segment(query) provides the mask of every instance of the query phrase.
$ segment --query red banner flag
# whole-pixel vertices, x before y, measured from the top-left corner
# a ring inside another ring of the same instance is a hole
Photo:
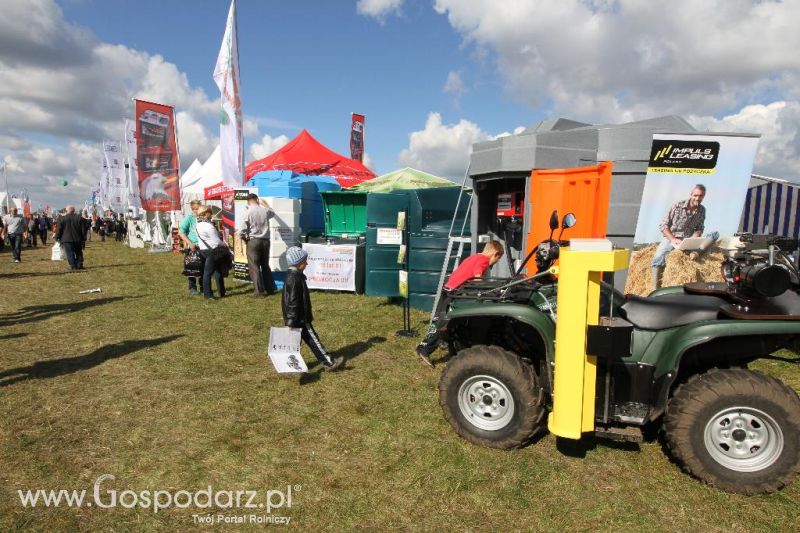
[[[363,162],[364,146],[364,128],[365,116],[360,114],[352,113],[351,133],[350,138],[351,159]]]
[[[138,173],[138,182],[142,208],[149,211],[163,211],[180,210],[179,160],[175,132],[174,107],[144,101],[136,100],[136,129]]]

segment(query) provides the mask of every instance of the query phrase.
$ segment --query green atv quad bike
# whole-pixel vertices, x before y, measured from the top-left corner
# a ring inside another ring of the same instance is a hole
[[[779,380],[748,369],[750,362],[764,357],[798,363],[800,359],[774,356],[781,348],[800,354],[800,302],[798,269],[788,255],[798,249],[797,240],[761,235],[741,235],[744,248],[732,255],[723,266],[726,283],[698,283],[658,290],[647,297],[625,296],[604,283],[601,292],[600,313],[612,327],[589,326],[586,353],[598,356],[595,399],[595,436],[639,442],[644,425],[660,427],[672,455],[686,472],[722,490],[749,494],[774,492],[790,484],[800,470],[800,399],[795,391]],[[446,418],[460,436],[477,445],[505,449],[523,447],[547,429],[547,415],[553,406],[557,280],[547,273],[564,242],[551,237],[534,248],[538,274],[519,278],[528,256],[514,279],[472,280],[450,297],[446,315],[439,319],[438,328],[452,355],[440,378],[440,405]],[[561,224],[561,233],[576,222],[570,213]],[[556,212],[550,220],[551,231],[560,226]],[[592,336],[593,327],[603,334]]]

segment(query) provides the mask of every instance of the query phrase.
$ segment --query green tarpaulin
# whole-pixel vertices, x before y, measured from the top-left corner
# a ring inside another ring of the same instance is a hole
[[[400,190],[437,188],[442,187],[458,187],[459,185],[446,179],[437,177],[421,171],[408,167],[406,167],[361,183],[346,189],[347,192],[378,193],[387,193]]]

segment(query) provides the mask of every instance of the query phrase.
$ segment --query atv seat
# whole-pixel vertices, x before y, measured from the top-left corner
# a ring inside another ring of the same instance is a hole
[[[716,319],[721,305],[727,303],[723,299],[712,296],[704,296],[681,294],[670,294],[661,296],[646,298],[630,295],[621,307],[621,312],[626,320],[632,323],[637,328],[647,330],[658,330],[682,326],[695,322]]]

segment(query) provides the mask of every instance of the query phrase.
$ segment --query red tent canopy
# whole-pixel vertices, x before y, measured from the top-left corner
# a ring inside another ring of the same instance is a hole
[[[319,142],[304,129],[301,133],[283,147],[265,158],[253,162],[245,167],[245,181],[249,181],[257,172],[272,170],[290,170],[299,174],[332,176],[344,187],[348,187],[376,177],[374,173],[357,160],[350,159],[331,150]]]

